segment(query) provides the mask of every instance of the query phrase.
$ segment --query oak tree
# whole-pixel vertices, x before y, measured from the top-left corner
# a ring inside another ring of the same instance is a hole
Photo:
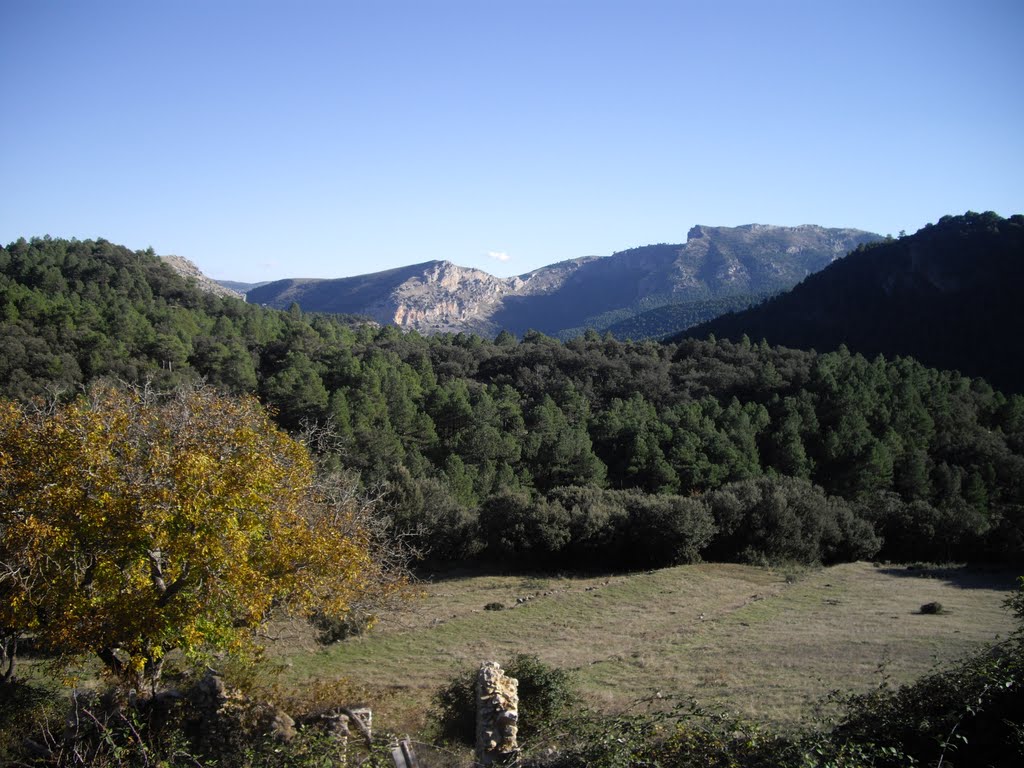
[[[121,682],[138,690],[156,690],[165,654],[176,648],[194,660],[211,651],[239,652],[251,647],[251,635],[277,605],[305,614],[342,616],[355,605],[400,593],[405,581],[379,553],[360,506],[323,490],[308,449],[275,426],[255,398],[227,398],[199,388],[168,395],[105,386],[64,405],[47,407],[0,401],[0,631],[8,638],[32,632],[35,643],[66,661],[95,653]]]

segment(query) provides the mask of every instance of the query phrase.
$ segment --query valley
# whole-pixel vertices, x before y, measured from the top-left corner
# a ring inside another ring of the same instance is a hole
[[[1024,3],[643,2],[424,0],[221,2],[10,2],[0,5],[1,165],[7,195],[0,197],[0,768],[1021,768],[1024,763],[1024,137]]]
[[[524,735],[534,767],[559,754],[567,766],[624,765],[681,749],[702,761],[748,754],[750,765],[825,765],[853,752],[895,768],[904,749],[931,761],[954,726],[988,763],[1017,720],[1023,602],[1014,589],[1024,546],[1024,403],[1012,358],[1023,218],[967,213],[908,236],[861,246],[778,295],[750,276],[778,264],[751,256],[752,240],[793,235],[779,228],[695,229],[684,246],[653,246],[602,259],[562,263],[550,294],[518,295],[532,318],[573,337],[564,341],[541,332],[419,332],[349,314],[307,311],[294,300],[282,311],[213,290],[195,265],[99,240],[21,239],[0,250],[0,484],[5,502],[0,538],[0,670],[17,702],[0,713],[15,734],[35,739],[34,724],[67,707],[61,675],[75,676],[92,715],[134,717],[171,693],[181,717],[236,732],[241,753],[189,729],[172,732],[205,760],[247,766],[320,749],[322,732],[309,729],[285,747],[265,730],[268,706],[323,725],[322,713],[369,702],[383,731],[413,733],[441,751],[426,765],[459,765],[428,715],[436,698],[485,659],[531,659],[524,687],[570,675],[578,698],[547,726],[553,743]],[[434,262],[348,284],[349,295],[387,306],[396,280],[429,307],[431,290],[460,290],[467,274]],[[825,332],[823,350],[776,345],[740,330],[788,313]],[[643,286],[659,263],[704,298],[664,305]],[[608,328],[660,330],[714,316],[722,324],[663,341],[618,339]],[[934,297],[945,320],[964,330],[940,335],[962,370],[923,365],[933,348]],[[892,354],[871,356],[869,330],[898,310],[922,322],[891,320]],[[111,710],[89,691],[149,691],[127,710]],[[240,709],[205,710],[199,687],[221,686]],[[81,743],[105,755],[122,742],[83,734]],[[470,278],[480,297],[500,295],[484,273]],[[581,305],[560,290],[577,283],[594,291]],[[0,756],[22,754],[16,739],[0,742]],[[703,266],[680,260],[682,251],[705,253]],[[785,310],[792,301],[818,303],[818,310]],[[205,664],[223,683],[196,681]],[[441,310],[472,313],[455,298]],[[268,642],[264,665],[250,642]],[[632,735],[601,742],[609,727]],[[411,572],[441,576],[410,584]]]

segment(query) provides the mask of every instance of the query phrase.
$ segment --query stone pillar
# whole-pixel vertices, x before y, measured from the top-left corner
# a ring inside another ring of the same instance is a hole
[[[497,662],[485,662],[479,670],[476,683],[477,708],[476,727],[476,759],[478,764],[483,766],[500,765],[505,766],[518,764],[519,750],[517,743],[518,719],[518,680],[506,676]]]
[[[334,765],[338,768],[343,768],[347,765],[348,745],[350,733],[349,724],[350,719],[348,715],[334,712],[320,715],[320,721],[333,742],[335,747],[335,758]]]

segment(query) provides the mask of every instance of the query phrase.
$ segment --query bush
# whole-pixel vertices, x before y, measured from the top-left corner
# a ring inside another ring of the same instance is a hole
[[[341,617],[329,615],[317,610],[310,618],[310,624],[318,630],[317,642],[323,645],[329,645],[364,633],[375,623],[376,617],[362,612],[353,611]]]
[[[550,503],[541,496],[533,497],[528,492],[506,490],[489,496],[482,504],[479,511],[480,534],[486,543],[486,556],[496,560],[513,560],[524,565],[543,566],[557,562],[556,556],[570,540],[569,515],[560,505]]]
[[[873,521],[885,542],[878,555],[883,559],[905,562],[914,561],[947,562],[973,558],[984,549],[981,543],[989,527],[989,520],[968,505],[952,500],[936,506],[919,499],[907,503],[894,493],[880,493],[860,501],[862,514]],[[1015,541],[1015,533],[1003,528],[1000,534],[1009,542]],[[1000,547],[992,545],[989,551],[998,552]]]
[[[558,739],[558,748],[542,754],[528,755],[523,764],[525,768],[618,768],[637,766],[648,768],[796,768],[815,768],[826,764],[815,759],[820,753],[805,756],[801,745],[792,738],[727,713],[706,711],[692,701],[673,702],[669,698],[636,702],[638,706],[654,707],[645,712],[610,717],[591,712],[582,713]],[[834,767],[871,765],[869,761],[849,763],[839,761],[827,764]]]
[[[60,768],[127,768],[135,766],[246,768],[313,768],[337,764],[339,744],[318,714],[301,718],[307,725],[296,725],[278,706],[246,696],[237,689],[207,685],[208,677],[185,692],[148,698],[129,697],[117,689],[73,694],[70,700],[60,694],[14,685],[0,687],[0,764]],[[349,755],[354,764],[391,765],[375,753],[386,750],[387,737],[378,731],[382,744],[371,751],[368,763],[363,745],[355,738],[349,744]]]
[[[577,701],[570,672],[546,664],[534,654],[515,654],[505,669],[506,674],[517,679],[520,704],[519,737],[525,740],[532,740],[546,727],[556,721],[570,703]]]
[[[433,708],[428,714],[439,741],[475,745],[475,720],[476,716],[475,697],[476,670],[467,670],[453,677],[448,684],[436,692],[433,698]]]
[[[549,500],[567,511],[571,537],[560,556],[560,560],[581,567],[593,567],[597,564],[606,569],[645,569],[699,561],[701,552],[715,533],[714,523],[706,506],[699,500],[676,495],[650,495],[631,490],[625,491],[575,487],[565,487],[552,490]]]
[[[699,561],[702,549],[709,543],[716,531],[713,519],[706,505],[701,500],[678,496],[625,493],[625,505],[628,511],[628,523],[622,535],[625,540],[624,565],[634,568],[656,568]]]
[[[1019,643],[1011,642],[990,652],[977,655],[948,670],[933,674],[895,690],[882,690],[846,700],[847,713],[831,736],[837,742],[871,743],[899,750],[914,757],[924,765],[933,765],[945,756],[945,762],[958,765],[1013,766],[1024,764],[1024,699],[1020,687],[1024,680],[1024,660]],[[877,763],[881,766],[900,764],[894,761]]]
[[[15,765],[23,755],[25,739],[38,737],[34,729],[39,722],[60,722],[63,717],[65,708],[59,692],[34,684],[16,681],[0,684],[0,765]]]
[[[783,477],[763,477],[729,484],[718,490],[705,494],[704,499],[713,514],[718,531],[706,555],[713,559],[767,562],[834,563],[870,558],[882,546],[870,522],[858,516],[842,498],[827,495],[822,488],[804,479]]]

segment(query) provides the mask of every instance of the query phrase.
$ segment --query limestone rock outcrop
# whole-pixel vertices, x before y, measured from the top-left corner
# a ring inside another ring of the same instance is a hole
[[[174,255],[160,256],[162,261],[183,277],[194,280],[202,291],[219,296],[245,299],[244,294],[237,292],[218,283],[204,274],[192,261],[183,257]]]

